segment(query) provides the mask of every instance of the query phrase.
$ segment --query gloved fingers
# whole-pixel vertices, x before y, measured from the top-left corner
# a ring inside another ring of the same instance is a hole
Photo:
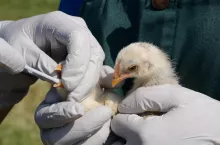
[[[13,46],[17,46],[18,51],[20,48],[20,51],[24,57],[24,58],[26,61],[27,65],[40,71],[46,74],[50,75],[54,74],[57,63],[50,57],[38,47],[36,46],[34,42],[29,40],[25,38],[23,40],[22,38],[18,45],[17,42],[12,43]],[[43,80],[44,80],[44,78],[40,78]]]
[[[119,141],[117,141],[112,144],[110,145],[125,145],[125,144]]]
[[[50,89],[46,96],[46,99],[40,104],[36,110],[35,115],[35,121],[40,128],[49,128],[58,127],[63,125],[67,123],[77,119],[83,115],[84,114],[84,110],[83,105],[82,105],[79,103],[71,101],[67,102],[68,101],[62,102],[58,102],[62,100],[61,99],[55,88],[51,88],[53,89]]]
[[[58,103],[64,101],[66,99],[64,95],[63,97],[57,92],[57,88],[51,87],[47,94],[46,95],[45,99],[45,103],[50,104]],[[72,103],[74,103],[73,101]]]
[[[124,113],[142,113],[146,111],[167,112],[172,109],[177,108],[180,102],[181,96],[182,94],[182,97],[184,93],[184,89],[179,86],[169,85],[159,85],[161,86],[141,87],[134,91],[125,98],[118,107],[119,112]]]
[[[82,80],[82,79],[87,71],[88,66],[91,59],[91,53],[92,55],[91,49],[90,34],[88,28],[84,27],[84,23],[81,22],[83,21],[81,18],[73,17],[72,18],[68,15],[62,12],[58,11],[54,12],[53,12],[46,14],[45,13],[45,18],[42,23],[45,24],[42,26],[45,30],[50,41],[54,41],[54,39],[59,42],[66,46],[67,51],[67,55],[64,61],[62,72],[62,81],[64,86],[68,91],[72,91],[76,89],[76,88]]]
[[[51,40],[55,39],[59,42],[65,45],[67,50],[67,55],[65,60],[64,60],[61,79],[64,86],[68,91],[73,93],[71,94],[76,101],[84,99],[82,97],[86,96],[91,89],[97,84],[101,70],[100,66],[102,65],[104,58],[104,53],[101,47],[90,31],[87,27],[83,19],[77,17],[73,17],[66,14],[62,12],[56,11],[58,12],[54,12],[44,15],[49,18],[44,20],[48,27],[54,30],[54,31],[47,30],[49,35],[51,36]]]
[[[62,102],[54,104],[46,104],[43,102],[42,102],[35,112],[35,121],[37,125],[41,128],[48,128],[59,127],[74,120],[79,118],[84,114],[84,110],[83,106],[79,103],[75,102],[76,103],[70,102]]]
[[[104,124],[101,129],[85,141],[79,144],[82,145],[101,145],[105,143],[110,133],[110,121],[112,120],[110,120]]]
[[[104,64],[101,70],[101,73],[99,81],[100,86],[101,86],[105,88],[113,88],[113,87],[112,86],[112,82],[114,71],[114,69],[112,67],[105,65]],[[123,81],[119,83],[114,87],[115,88],[121,87],[123,85],[124,81]]]
[[[119,136],[125,139],[129,144],[129,145],[140,144],[141,144],[140,140],[136,140],[136,138],[138,138],[140,130],[141,132],[141,127],[146,121],[141,117],[137,115],[133,114],[132,115],[126,114],[118,114],[112,119],[111,124],[111,128],[114,133]]]
[[[85,74],[87,71],[91,56],[91,52],[90,43],[84,41],[89,40],[88,35],[86,32],[82,32],[78,31],[79,32],[73,32],[73,34],[71,34],[70,41],[67,45],[70,48],[66,48],[68,49],[68,54],[64,62],[64,63],[62,71],[62,79],[61,77],[64,87],[69,91],[73,91],[80,83],[85,75]]]
[[[78,102],[82,101],[89,93],[96,85],[98,83],[104,58],[104,54],[101,47],[92,35],[92,34],[88,37],[90,37],[90,48],[87,48],[92,50],[88,66],[84,76],[82,80],[78,85],[75,90],[71,92],[68,96],[68,100],[73,100],[72,99]],[[71,79],[70,77],[69,79]]]
[[[2,29],[9,24],[15,21],[9,20],[3,20],[5,21],[0,21],[0,29]]]
[[[80,102],[87,97],[90,92],[92,91],[98,82],[98,81],[100,74],[100,69],[102,64],[97,62],[91,61],[90,60],[89,65],[88,70],[87,70],[85,75],[82,80],[78,85],[75,90],[69,93],[68,96],[68,100],[73,100],[75,101]]]
[[[0,38],[0,69],[2,68],[11,74],[15,74],[19,73],[23,71],[26,63],[23,57],[16,49],[12,48],[12,46],[7,43],[4,39]]]
[[[74,121],[74,119],[72,122],[57,128],[47,130],[43,130],[42,133],[42,138],[43,142],[47,142],[48,144],[59,145],[70,145],[75,144],[87,139],[93,135],[99,130],[101,129],[104,124],[110,120],[111,115],[111,111],[108,107],[104,106],[102,106],[88,112],[84,115],[78,119]]]

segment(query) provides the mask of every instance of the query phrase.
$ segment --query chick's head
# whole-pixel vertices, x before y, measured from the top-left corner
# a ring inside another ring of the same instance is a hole
[[[129,45],[123,48],[118,54],[116,60],[114,70],[115,68],[114,77],[113,75],[112,85],[113,87],[120,82],[128,78],[134,78],[140,80],[146,80],[150,78],[154,77],[155,74],[163,73],[164,74],[172,74],[172,68],[171,63],[169,59],[165,53],[156,46],[152,44],[144,42],[135,42],[137,43],[132,43]]]

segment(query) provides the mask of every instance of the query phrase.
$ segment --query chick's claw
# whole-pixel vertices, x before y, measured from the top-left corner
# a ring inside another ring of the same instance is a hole
[[[59,87],[63,87],[63,85],[60,81],[60,83],[54,84],[53,87],[58,88]]]

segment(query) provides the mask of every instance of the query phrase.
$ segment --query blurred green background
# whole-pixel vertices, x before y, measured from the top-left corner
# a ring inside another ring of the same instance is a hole
[[[44,99],[45,95],[49,88],[49,84],[43,81],[39,81],[33,85],[32,85],[27,95],[20,103],[16,105],[4,121],[0,126],[0,145],[42,145],[40,138],[39,130],[34,121],[34,112],[39,103]],[[16,20],[28,17],[53,11],[58,9],[59,1],[61,0],[0,0],[0,20]]]

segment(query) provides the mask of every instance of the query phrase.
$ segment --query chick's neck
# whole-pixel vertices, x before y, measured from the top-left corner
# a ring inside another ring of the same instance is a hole
[[[172,84],[178,84],[178,79],[175,74],[172,70],[167,71],[163,71],[159,70],[154,72],[150,74],[152,75],[148,75],[140,77],[134,79],[134,81],[131,91],[132,91],[140,87],[144,87],[157,85]]]

